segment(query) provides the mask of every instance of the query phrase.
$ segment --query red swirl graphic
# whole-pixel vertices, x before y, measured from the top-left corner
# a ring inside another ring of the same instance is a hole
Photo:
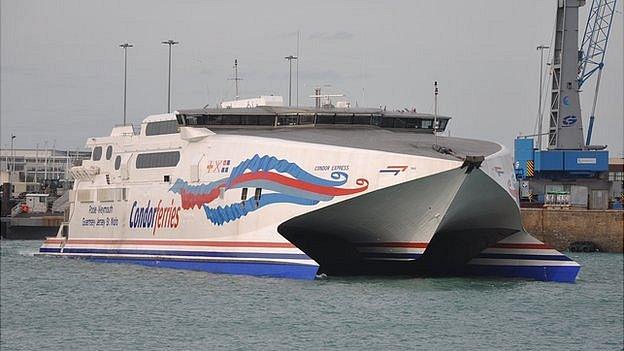
[[[369,183],[367,179],[361,178],[357,179],[356,184],[360,187],[354,188],[340,188],[328,186],[318,185],[302,181],[279,174],[270,172],[255,172],[243,174],[232,181],[230,187],[234,186],[241,183],[257,180],[263,180],[277,183],[289,187],[327,196],[341,196],[355,194],[367,190]],[[205,204],[211,202],[219,196],[221,186],[214,189],[208,193],[202,194],[195,194],[185,190],[181,190],[181,205],[183,209],[187,209]]]

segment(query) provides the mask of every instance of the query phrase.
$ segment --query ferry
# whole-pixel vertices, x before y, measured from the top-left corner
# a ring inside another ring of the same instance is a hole
[[[344,106],[286,107],[272,102],[273,96],[214,108],[183,110],[144,118],[137,133],[131,125],[115,126],[109,136],[87,139],[93,156],[70,171],[75,180],[70,196],[68,216],[55,237],[46,238],[37,255],[79,258],[102,262],[136,263],[142,265],[272,277],[313,279],[322,273],[331,276],[358,275],[412,275],[416,276],[483,275],[527,278],[548,281],[574,282],[581,268],[576,262],[532,237],[522,227],[518,201],[518,191],[509,150],[494,142],[443,136],[451,117],[414,112]]]

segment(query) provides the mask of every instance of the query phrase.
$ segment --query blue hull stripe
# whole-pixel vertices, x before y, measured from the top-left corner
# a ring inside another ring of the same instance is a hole
[[[200,251],[182,251],[160,250],[146,250],[124,249],[103,249],[81,248],[64,248],[63,253],[99,254],[124,255],[153,255],[176,256],[211,257],[246,258],[271,259],[310,259],[307,255],[303,254],[273,253],[246,252]],[[61,253],[61,248],[41,248],[39,252],[46,253]]]
[[[539,260],[562,261],[571,261],[573,260],[563,255],[540,255],[518,254],[505,254],[485,253],[481,253],[477,258],[521,260]],[[385,258],[394,259],[419,259],[423,254],[407,253],[372,253],[366,252],[362,254],[365,259]]]
[[[314,265],[286,264],[279,263],[257,262],[220,262],[185,260],[164,260],[142,259],[119,258],[109,257],[104,258],[100,257],[92,257],[88,259],[96,262],[137,264],[152,267],[159,267],[190,270],[203,271],[214,273],[218,273],[267,277],[314,280],[318,267]]]
[[[366,259],[385,258],[407,259],[416,259],[422,256],[422,254],[406,253],[375,253],[365,252],[360,254]]]
[[[523,254],[509,254],[487,253],[481,253],[477,258],[501,259],[507,259],[530,260],[540,260],[563,261],[571,261],[573,260],[564,255],[541,255],[535,254],[537,255]]]
[[[113,263],[135,264],[152,267],[158,267],[202,271],[228,274],[297,279],[314,280],[319,266],[313,265],[281,262],[241,261],[236,262],[220,260],[159,258],[157,259],[147,258],[103,256],[88,256],[64,255],[64,257],[89,260],[94,262]]]
[[[542,281],[554,281],[559,282],[574,283],[580,270],[580,266],[524,266],[502,265],[478,265],[468,264],[465,272],[471,275],[488,276],[510,277],[529,278]]]

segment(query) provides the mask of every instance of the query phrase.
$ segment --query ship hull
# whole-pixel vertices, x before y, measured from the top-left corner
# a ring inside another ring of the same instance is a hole
[[[576,275],[560,273],[556,267],[578,267],[572,260],[565,266],[560,261],[530,257],[518,264],[519,252],[488,252],[511,237],[515,244],[535,243],[533,237],[516,235],[523,233],[510,154],[503,147],[489,143],[484,148],[476,141],[440,139],[449,149],[488,152],[481,158],[443,154],[431,149],[431,137],[373,129],[339,129],[333,130],[292,129],[273,133],[278,137],[200,132],[196,130],[183,130],[178,134],[162,137],[124,136],[92,141],[103,148],[113,147],[109,161],[88,161],[85,166],[71,170],[78,179],[70,195],[70,218],[55,238],[47,238],[38,255],[79,258],[102,262],[134,263],[139,265],[286,278],[313,279],[319,273],[330,275],[454,275],[495,274],[547,280],[573,281]],[[388,150],[368,150],[369,144],[361,144],[364,137],[379,140]],[[173,160],[176,167],[152,166],[150,162],[168,162]],[[538,275],[540,268],[551,273]]]
[[[89,260],[96,262],[137,264],[145,266],[204,271],[215,273],[314,280],[319,265],[288,243],[272,242],[220,242],[168,240],[116,240],[48,238],[40,249],[38,255],[64,257]]]
[[[464,269],[464,274],[469,275],[524,278],[544,281],[551,281],[571,283],[575,282],[580,272],[580,265],[565,255],[536,239],[526,232],[522,231],[508,237],[484,250],[476,257],[470,260]]]

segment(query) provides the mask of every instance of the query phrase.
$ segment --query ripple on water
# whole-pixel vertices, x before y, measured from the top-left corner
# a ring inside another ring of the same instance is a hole
[[[328,349],[426,348],[431,349],[507,349],[530,350],[555,349],[623,349],[623,256],[619,254],[573,254],[573,258],[584,266],[576,285],[507,279],[471,278],[341,278],[324,276],[314,281],[303,281],[233,276],[115,264],[101,264],[80,260],[33,257],[40,242],[2,241],[1,245],[1,294],[0,298],[1,344],[3,350],[64,349],[69,348],[103,350],[131,349],[136,350],[169,349],[291,349],[295,348]]]

